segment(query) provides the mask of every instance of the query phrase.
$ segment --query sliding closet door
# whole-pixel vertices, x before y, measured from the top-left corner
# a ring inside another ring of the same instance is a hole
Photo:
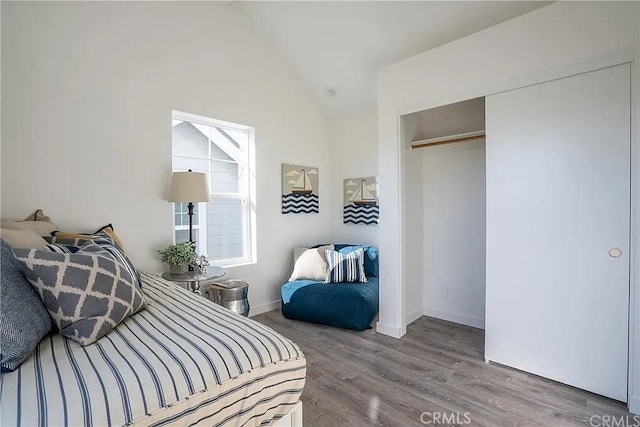
[[[630,66],[625,64],[486,97],[487,242],[486,331],[485,357],[489,360],[511,366],[619,400],[627,401],[630,192]]]

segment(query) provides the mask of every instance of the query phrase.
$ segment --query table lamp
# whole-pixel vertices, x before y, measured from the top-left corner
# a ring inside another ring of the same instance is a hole
[[[190,168],[188,172],[173,172],[169,194],[168,201],[173,202],[179,202],[188,203],[189,229],[189,241],[193,245],[195,242],[193,238],[193,216],[194,202],[209,202],[209,193],[207,177],[205,173],[199,172],[193,172]]]

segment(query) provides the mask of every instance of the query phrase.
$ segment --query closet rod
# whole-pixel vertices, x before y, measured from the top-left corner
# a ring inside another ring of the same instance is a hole
[[[411,143],[411,149],[417,149],[432,146],[443,145],[445,144],[463,142],[483,138],[485,135],[485,131],[475,131],[477,132],[472,132],[441,137],[422,140],[416,141]]]

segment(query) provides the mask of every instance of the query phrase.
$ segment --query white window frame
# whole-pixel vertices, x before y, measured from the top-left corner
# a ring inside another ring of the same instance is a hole
[[[242,230],[243,256],[233,258],[217,259],[209,258],[210,264],[225,267],[229,267],[252,264],[257,262],[255,205],[256,207],[255,152],[255,129],[248,126],[210,118],[189,113],[172,110],[172,119],[213,127],[224,128],[236,131],[246,132],[248,141],[246,149],[246,164],[239,164],[239,166],[246,169],[241,176],[238,193],[223,193],[210,191],[210,199],[232,199],[241,200],[243,207],[243,225]],[[199,241],[205,242],[205,248],[208,252],[207,244],[206,203],[201,203],[199,207]],[[211,175],[211,140],[209,146],[208,170],[207,174],[209,180]],[[175,215],[173,215],[173,233],[175,241],[175,230],[179,229],[175,225]]]

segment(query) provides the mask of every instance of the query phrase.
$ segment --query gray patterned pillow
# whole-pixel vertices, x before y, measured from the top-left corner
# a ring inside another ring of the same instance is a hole
[[[143,287],[138,271],[130,260],[125,254],[121,247],[117,245],[114,239],[104,231],[94,235],[84,235],[81,237],[67,237],[45,236],[44,239],[49,243],[43,248],[52,252],[77,252],[78,247],[90,240],[108,252],[124,265],[128,269],[137,285],[141,288]]]
[[[16,260],[11,248],[4,240],[0,240],[0,345],[0,372],[13,371],[33,353],[42,338],[46,336],[52,328],[51,318],[34,289],[22,273],[21,263]]]
[[[27,278],[35,288],[62,335],[74,340],[84,346],[93,343],[116,327],[122,320],[146,307],[146,301],[130,272],[110,253],[91,241],[86,241],[76,253],[57,253],[34,249],[17,249],[13,251],[20,262]]]

